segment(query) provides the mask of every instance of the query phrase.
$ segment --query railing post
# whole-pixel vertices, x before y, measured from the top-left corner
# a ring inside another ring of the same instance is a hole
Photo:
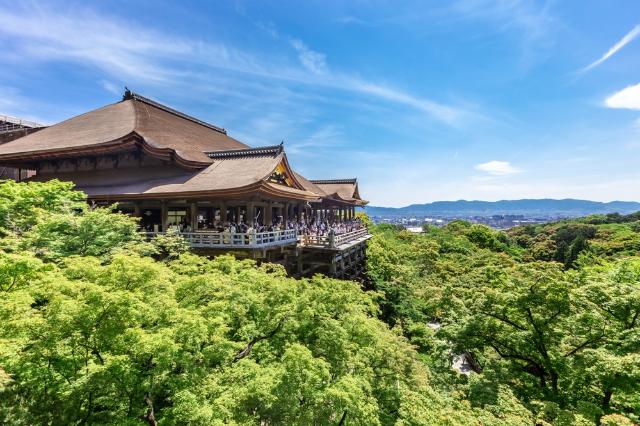
[[[329,247],[331,248],[335,248],[335,235],[334,233],[330,233],[329,236]]]

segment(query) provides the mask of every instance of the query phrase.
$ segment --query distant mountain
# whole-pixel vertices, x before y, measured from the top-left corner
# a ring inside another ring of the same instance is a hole
[[[599,213],[614,213],[627,214],[640,211],[640,202],[614,201],[607,203],[573,199],[522,199],[518,200],[503,200],[494,202],[461,200],[457,201],[441,201],[424,204],[415,204],[399,208],[369,206],[364,208],[369,216],[399,217],[424,216],[446,216],[450,217],[463,216],[486,216],[510,214],[514,215],[543,216],[556,216],[573,217]]]

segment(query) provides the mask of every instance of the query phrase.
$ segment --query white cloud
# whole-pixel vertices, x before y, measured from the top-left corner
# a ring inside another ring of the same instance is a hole
[[[627,109],[640,110],[640,83],[635,85],[629,86],[619,91],[608,97],[605,101],[605,105],[610,108],[616,108]]]
[[[33,110],[37,108],[33,101],[21,94],[20,91],[12,87],[8,87],[0,85],[0,115],[6,115],[43,124],[47,124],[51,121],[40,117],[33,116]]]
[[[314,157],[328,150],[332,150],[344,143],[341,131],[334,125],[327,125],[314,132],[298,141],[287,144],[287,152],[291,154],[301,155]]]
[[[524,0],[459,0],[451,5],[453,12],[465,19],[483,20],[492,23],[495,31],[512,32],[521,37],[524,43],[553,44],[552,34],[557,26],[556,20],[549,13],[548,2],[535,2]]]
[[[603,63],[636,38],[640,35],[640,25],[637,25],[628,33],[620,40],[616,43],[603,55],[598,59],[581,70],[581,72],[587,72]]]
[[[474,167],[476,170],[481,171],[493,176],[504,176],[514,174],[520,172],[520,170],[513,166],[509,162],[503,161],[494,160],[488,162],[479,164]]]
[[[103,88],[109,92],[113,94],[118,95],[122,94],[122,93],[124,89],[116,84],[110,81],[105,80],[101,80],[100,83]]]
[[[300,85],[306,86],[308,92],[321,88],[328,88],[368,97],[379,104],[404,105],[450,126],[466,126],[472,117],[479,118],[480,114],[470,111],[467,106],[448,105],[395,88],[363,79],[351,73],[329,70],[324,54],[311,50],[302,40],[288,39],[303,66],[293,66],[280,58],[239,49],[229,44],[183,38],[150,29],[138,23],[120,20],[83,9],[74,10],[73,15],[44,8],[32,9],[18,6],[12,9],[0,9],[0,36],[10,36],[12,42],[9,48],[17,51],[22,62],[36,62],[59,61],[100,69],[115,81],[125,82],[134,88],[154,86],[162,91],[181,92],[184,87],[200,92],[227,88],[235,96],[247,96],[235,89],[246,87],[249,80],[256,82],[269,81],[264,87],[265,92],[273,92],[272,87],[293,88],[299,92]],[[214,81],[223,79],[227,85],[213,88]],[[253,100],[259,99],[264,93],[250,92]]]
[[[310,71],[317,74],[324,74],[327,70],[326,59],[326,55],[312,50],[303,42],[298,39],[291,39],[290,42],[291,46],[298,52],[298,57],[303,66]]]

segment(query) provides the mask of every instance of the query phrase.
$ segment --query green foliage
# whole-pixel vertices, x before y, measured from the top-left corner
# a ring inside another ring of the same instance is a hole
[[[35,182],[27,183],[17,183],[11,180],[0,181],[0,229],[18,232],[24,231],[40,221],[44,217],[53,213],[71,213],[77,211],[82,211],[87,208],[84,194],[73,190],[73,184],[68,182],[51,181],[45,184]]]
[[[181,255],[188,252],[190,248],[189,244],[185,239],[180,236],[178,231],[174,230],[170,230],[166,233],[158,235],[151,240],[151,243],[154,248],[156,253],[160,255],[161,258],[169,260],[176,259]]]
[[[462,425],[627,425],[640,420],[640,268],[637,216],[608,216],[514,229],[506,233],[461,221],[415,235],[391,226],[375,226],[368,250],[367,292],[359,284],[319,276],[297,280],[287,277],[283,266],[219,256],[213,260],[189,253],[185,241],[174,234],[143,243],[136,232],[136,221],[109,209],[86,207],[83,196],[63,182],[20,184],[5,182],[0,204],[3,236],[0,240],[0,424],[144,424],[150,406],[160,424],[221,425],[225,424]],[[477,372],[462,376],[450,368],[455,353],[472,356]]]
[[[368,250],[368,270],[374,289],[382,293],[381,318],[393,325],[400,326],[402,333],[415,344],[423,360],[435,374],[432,381],[442,392],[464,392],[471,405],[498,415],[507,411],[506,406],[495,404],[506,391],[524,411],[518,417],[527,419],[526,411],[541,424],[596,424],[603,415],[616,412],[637,421],[640,410],[640,356],[640,275],[637,243],[640,238],[631,218],[612,216],[602,220],[566,221],[554,224],[516,228],[504,233],[462,221],[455,221],[443,228],[428,227],[423,235],[410,234],[387,226],[376,226]],[[450,372],[451,364],[445,360],[452,353],[471,353],[486,379],[472,379],[466,389],[463,380]],[[441,326],[434,334],[417,325],[436,320]]]
[[[76,215],[58,213],[50,214],[40,220],[28,231],[24,235],[23,246],[28,249],[35,250],[41,257],[54,260],[73,255],[85,256],[106,256],[112,249],[140,239],[137,232],[137,220],[122,214],[116,213],[110,208],[92,208]]]
[[[431,374],[407,339],[375,317],[379,316],[378,293],[365,293],[358,284],[319,276],[300,280],[289,278],[282,267],[224,256],[211,260],[185,252],[184,242],[174,235],[147,244],[137,240],[135,221],[106,209],[78,207],[65,210],[79,195],[69,192],[44,207],[33,207],[37,219],[20,218],[20,226],[4,238],[0,259],[0,424],[141,424],[151,406],[160,424],[341,424],[364,425],[410,424],[441,425],[485,424],[495,416],[482,410],[467,415],[464,401],[435,391],[431,383]],[[22,203],[62,185],[54,183],[11,187]],[[412,338],[427,349],[432,336],[416,321]],[[425,262],[437,254],[430,248],[417,250],[414,258]]]

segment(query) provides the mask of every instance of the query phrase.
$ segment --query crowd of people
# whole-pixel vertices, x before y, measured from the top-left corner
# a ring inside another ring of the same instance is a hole
[[[280,218],[268,226],[258,223],[248,224],[243,221],[239,223],[218,221],[209,227],[197,231],[217,232],[225,234],[247,234],[289,230],[296,230],[297,235],[322,236],[339,235],[355,231],[365,227],[359,219],[341,220],[317,220],[313,217],[308,220],[290,220],[285,222]],[[168,228],[172,231],[183,232],[192,232],[191,225],[190,227],[185,220],[179,223],[170,224]]]

